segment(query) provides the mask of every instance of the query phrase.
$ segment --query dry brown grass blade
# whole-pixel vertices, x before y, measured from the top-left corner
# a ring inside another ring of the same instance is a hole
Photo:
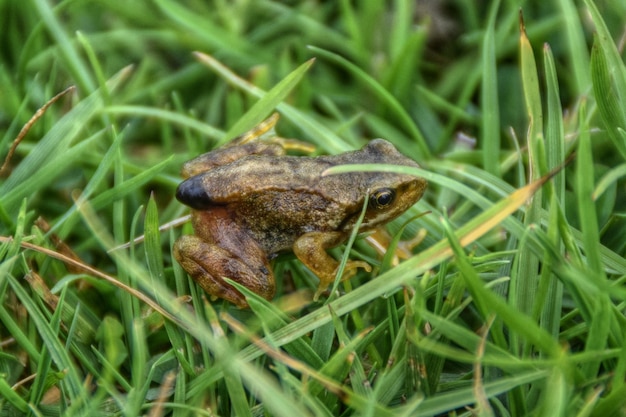
[[[49,236],[52,241],[56,249],[61,253],[68,257],[73,259],[78,262],[82,264],[83,263],[79,256],[61,239],[55,234],[53,233]],[[34,224],[45,233],[49,233],[50,229],[51,229],[49,224],[44,218],[40,216],[35,220]],[[72,273],[77,274],[82,273],[86,273],[85,269],[80,268],[76,268],[73,264],[66,264],[67,269]]]
[[[173,322],[184,327],[185,327],[177,318],[165,310],[156,302],[137,290],[121,282],[115,278],[100,271],[82,262],[71,258],[61,253],[36,245],[26,242],[21,242],[20,246],[25,249],[33,250],[83,270],[87,274],[102,279],[111,284],[127,292],[141,301]],[[0,236],[0,242],[10,243],[13,239],[12,237]]]
[[[177,227],[191,220],[191,215],[185,215],[165,224],[161,225],[158,230],[161,232],[168,230],[171,228]],[[107,253],[111,253],[118,250],[123,249],[129,248],[133,244],[141,243],[145,240],[145,236],[142,235],[137,237],[131,241],[114,247],[108,250],[107,249]]]
[[[40,108],[35,113],[22,128],[17,136],[14,140],[4,161],[2,167],[0,167],[0,176],[3,176],[8,169],[10,161],[14,154],[17,147],[37,120],[41,118],[47,109],[59,99],[66,94],[75,90],[76,86],[71,86],[53,97]]]

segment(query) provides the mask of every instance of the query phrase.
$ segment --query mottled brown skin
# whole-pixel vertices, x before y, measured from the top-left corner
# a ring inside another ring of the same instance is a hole
[[[339,263],[325,251],[347,240],[362,210],[365,196],[369,194],[368,208],[359,232],[370,230],[397,217],[420,199],[427,185],[424,179],[408,175],[374,172],[360,172],[322,176],[323,172],[330,167],[347,164],[376,163],[417,167],[416,163],[398,152],[392,144],[382,139],[373,140],[360,150],[333,156],[308,157],[286,156],[284,147],[279,139],[257,140],[252,134],[252,141],[244,144],[240,138],[228,146],[200,156],[186,163],[182,175],[188,179],[178,186],[177,199],[192,208],[191,216],[195,235],[182,237],[174,243],[174,256],[183,267],[210,295],[222,298],[242,307],[248,306],[243,295],[225,282],[222,277],[228,277],[270,301],[274,295],[275,281],[269,261],[279,252],[291,251],[320,278],[318,294],[334,280]],[[366,262],[348,261],[344,275],[350,275],[359,267],[370,269]]]

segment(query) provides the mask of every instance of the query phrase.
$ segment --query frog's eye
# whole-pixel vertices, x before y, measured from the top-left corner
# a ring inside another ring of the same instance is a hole
[[[378,209],[382,209],[386,208],[392,204],[395,198],[395,191],[390,188],[382,188],[374,191],[370,196],[370,202],[369,200],[370,207]]]

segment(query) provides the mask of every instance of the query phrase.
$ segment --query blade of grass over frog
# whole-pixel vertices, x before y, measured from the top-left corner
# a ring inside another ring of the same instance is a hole
[[[316,59],[310,59],[290,73],[266,93],[230,128],[221,142],[222,143],[238,135],[250,130],[268,116],[279,104],[285,100],[313,64]],[[197,58],[203,61],[205,54],[196,53]]]
[[[482,63],[483,81],[481,84],[481,107],[482,109],[481,126],[483,166],[485,170],[497,177],[500,177],[500,118],[498,95],[498,81],[496,65],[495,41],[495,22],[500,3],[500,1],[494,1],[491,5],[487,27],[484,34],[482,46]]]
[[[127,115],[132,116],[153,118],[158,120],[171,122],[187,128],[192,129],[216,141],[224,136],[224,132],[194,118],[182,114],[178,112],[155,108],[142,106],[128,105],[112,105],[104,108],[103,111],[109,114],[120,115]]]
[[[368,193],[365,194],[362,210],[352,230],[349,238],[345,246],[344,252],[337,270],[336,276],[333,282],[330,297],[325,302],[326,305],[336,297],[338,287],[341,281],[346,266],[348,262],[350,253],[359,231],[359,229],[367,211],[369,198]],[[319,294],[319,289],[315,296],[316,298]]]
[[[396,251],[401,240],[403,234],[406,228],[412,223],[418,219],[426,215],[431,214],[430,210],[417,215],[413,216],[404,222],[393,235],[386,248],[381,246],[380,249],[385,251],[384,255],[380,263],[380,271],[384,272],[392,268],[392,263],[394,258],[397,258]],[[423,237],[423,234],[420,239],[420,241]],[[411,240],[416,239],[412,237]],[[373,242],[367,242],[370,244]]]
[[[311,117],[306,115],[301,111],[283,102],[276,106],[276,109],[308,135],[313,142],[317,143],[333,153],[337,153],[344,152],[351,149],[342,138],[322,124]],[[265,91],[257,87],[240,77],[214,58],[206,54],[196,53],[201,62],[216,72],[228,82],[253,96],[260,98],[264,97]],[[323,141],[319,138],[326,138]]]
[[[320,48],[309,46],[308,48],[314,52],[344,67],[374,93],[378,96],[381,101],[385,102],[396,115],[404,127],[411,134],[417,145],[416,154],[418,159],[424,160],[429,159],[430,155],[429,149],[422,134],[410,116],[402,106],[383,86],[362,70],[342,57],[338,55]]]

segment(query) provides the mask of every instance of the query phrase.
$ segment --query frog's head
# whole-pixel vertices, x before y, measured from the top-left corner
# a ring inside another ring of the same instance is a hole
[[[405,174],[382,172],[366,172],[357,174],[361,177],[359,181],[361,187],[360,194],[368,196],[367,208],[360,230],[365,231],[386,223],[399,216],[420,200],[427,187],[427,181],[420,177]],[[414,161],[402,154],[388,141],[381,139],[377,139],[372,141],[362,149],[363,155],[363,162],[413,167],[419,167]],[[360,207],[365,203],[361,198]]]
[[[380,182],[380,186],[375,186],[368,191],[368,204],[361,228],[363,230],[368,230],[388,222],[399,216],[420,200],[427,186],[427,182],[423,178],[408,175],[398,174],[390,174],[386,173],[379,178]]]

